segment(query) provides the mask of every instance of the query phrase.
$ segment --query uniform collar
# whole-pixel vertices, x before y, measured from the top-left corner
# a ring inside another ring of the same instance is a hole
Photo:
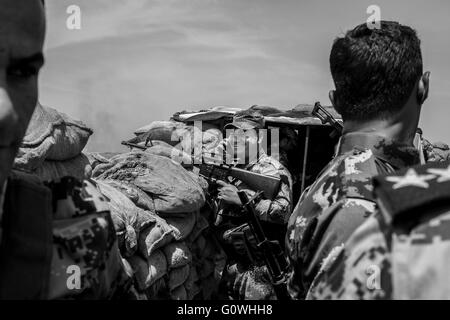
[[[356,149],[369,149],[373,152],[374,156],[392,165],[396,170],[405,167],[415,165],[420,163],[419,151],[412,146],[370,133],[348,133],[341,137],[337,154],[341,155]]]
[[[258,163],[260,163],[264,158],[268,157],[265,152],[260,151],[260,152],[259,156],[249,163],[250,164],[245,165],[244,169],[247,170],[251,169],[254,166]]]

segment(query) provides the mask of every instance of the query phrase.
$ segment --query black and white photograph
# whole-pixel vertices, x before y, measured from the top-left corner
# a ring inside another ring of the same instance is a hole
[[[263,0],[0,0],[0,300],[114,301],[115,306],[130,300],[158,311],[165,318],[188,319],[249,317],[280,318],[286,305],[291,315],[316,300],[450,300],[450,106],[450,1]]]

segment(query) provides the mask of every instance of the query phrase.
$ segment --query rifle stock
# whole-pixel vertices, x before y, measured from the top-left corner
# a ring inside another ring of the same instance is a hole
[[[271,241],[267,238],[261,225],[255,209],[255,199],[259,198],[261,192],[257,193],[253,198],[249,200],[247,194],[243,191],[239,191],[238,194],[243,206],[244,212],[247,218],[247,222],[257,242],[257,247],[262,250],[265,262],[271,278],[273,287],[278,300],[289,300],[290,298],[287,291],[286,280],[286,275],[285,271],[287,268],[288,263],[281,247],[277,241]]]
[[[200,174],[209,180],[212,178],[225,181],[229,177],[231,177],[240,180],[244,183],[251,189],[255,191],[262,191],[264,195],[267,199],[274,199],[278,192],[281,183],[281,179],[274,177],[256,173],[245,170],[224,165],[206,164],[200,164]]]

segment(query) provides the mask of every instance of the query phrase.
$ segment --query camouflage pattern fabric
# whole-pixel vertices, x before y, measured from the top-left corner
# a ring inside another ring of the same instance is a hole
[[[249,268],[242,268],[240,264],[237,263],[227,266],[226,273],[228,285],[227,299],[234,300],[276,300],[276,296],[273,288],[267,268],[263,265],[254,265]]]
[[[287,223],[292,207],[292,177],[288,170],[277,160],[263,153],[256,162],[249,164],[246,168],[248,171],[274,177],[280,178],[281,180],[280,188],[277,195],[273,200],[267,199],[263,199],[258,202],[255,208],[257,213],[259,213],[260,220],[272,223],[282,224]],[[250,197],[254,195],[255,191],[249,189],[242,183],[238,183],[237,187],[242,190],[246,190],[246,191]]]
[[[221,237],[226,247],[231,248],[232,254],[228,254],[229,258],[223,277],[223,284],[226,288],[226,298],[235,299],[268,300],[274,297],[273,289],[266,270],[263,265],[262,255],[256,246],[256,242],[248,226],[242,219],[240,212],[241,208],[229,207],[227,214],[234,217],[224,222],[220,230]],[[275,159],[267,155],[263,154],[257,161],[248,165],[246,169],[253,172],[281,178],[280,190],[274,200],[262,199],[257,203],[255,208],[269,239],[283,239],[285,231],[284,227],[291,211],[292,195],[292,178],[287,169]],[[249,197],[254,195],[255,191],[248,189],[246,185],[239,181],[235,184],[239,190],[245,190]]]
[[[448,266],[450,262],[450,161],[403,170],[394,175],[386,175],[375,178],[374,184],[379,208],[376,213],[358,228],[335,259],[331,259],[314,281],[308,294],[308,299],[450,299],[450,281],[448,275]]]
[[[314,184],[305,191],[289,220],[286,238],[286,244],[290,261],[291,271],[288,280],[288,290],[293,299],[303,299],[308,289],[327,257],[331,259],[339,252],[350,235],[374,212],[376,208],[373,195],[372,177],[379,174],[393,172],[398,169],[419,163],[419,152],[411,146],[407,146],[372,134],[356,133],[350,133],[341,137],[336,156],[322,172]]]
[[[107,200],[101,194],[93,181],[78,182],[75,178],[64,178],[59,181],[47,184],[53,195],[53,253],[49,291],[49,299],[77,298],[90,299],[109,299],[130,284],[130,277],[126,274],[119,251],[113,222],[111,217]],[[79,279],[75,278],[79,275]]]

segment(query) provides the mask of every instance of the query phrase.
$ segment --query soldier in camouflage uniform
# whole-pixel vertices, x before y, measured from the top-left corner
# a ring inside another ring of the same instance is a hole
[[[223,220],[217,230],[229,257],[224,277],[224,289],[227,293],[226,298],[239,299],[253,299],[257,300],[274,298],[274,293],[261,254],[256,246],[248,225],[241,215],[241,203],[237,194],[237,190],[245,190],[250,199],[258,190],[251,190],[242,181],[233,181],[232,183],[226,182],[218,182],[221,186],[218,197],[223,206],[222,216]],[[251,172],[276,177],[281,179],[280,189],[274,199],[260,199],[257,203],[255,208],[267,237],[273,240],[283,241],[286,229],[286,224],[292,208],[292,179],[288,170],[276,159],[266,154],[260,147],[259,154],[253,157],[250,152],[245,152],[246,160],[240,166]],[[254,133],[263,128],[263,118],[259,113],[236,115],[230,127],[237,129],[234,134],[239,135],[245,133],[240,130],[253,130]],[[257,137],[250,134],[244,138],[247,151],[251,149],[250,144],[256,144],[260,142]],[[228,137],[229,141],[233,141],[232,137]]]
[[[365,24],[358,26],[334,42],[330,58],[331,71],[337,90],[330,92],[330,98],[336,110],[341,114],[344,121],[344,130],[338,146],[336,156],[322,172],[312,186],[305,191],[289,220],[286,238],[286,243],[291,264],[291,270],[288,281],[288,289],[293,299],[303,299],[309,287],[327,257],[341,250],[348,237],[374,212],[376,207],[373,195],[372,176],[390,172],[419,163],[419,151],[412,145],[419,120],[421,106],[427,97],[429,73],[422,75],[422,61],[420,49],[420,43],[413,29],[393,22],[382,21],[380,29],[369,30]]]
[[[129,285],[130,274],[126,274],[118,249],[116,236],[108,205],[92,181],[78,182],[71,178],[67,178],[45,185],[34,176],[19,172],[11,172],[11,168],[37,102],[38,75],[43,62],[42,50],[45,32],[45,17],[43,1],[35,0],[0,0],[0,183],[0,299],[47,299],[80,298],[96,299],[116,297]]]
[[[450,261],[450,162],[449,161],[403,170],[395,174],[379,176],[374,182],[378,206],[377,212],[355,231],[341,251],[334,257],[330,257],[313,283],[308,295],[308,299],[450,299],[450,280],[448,268]]]

